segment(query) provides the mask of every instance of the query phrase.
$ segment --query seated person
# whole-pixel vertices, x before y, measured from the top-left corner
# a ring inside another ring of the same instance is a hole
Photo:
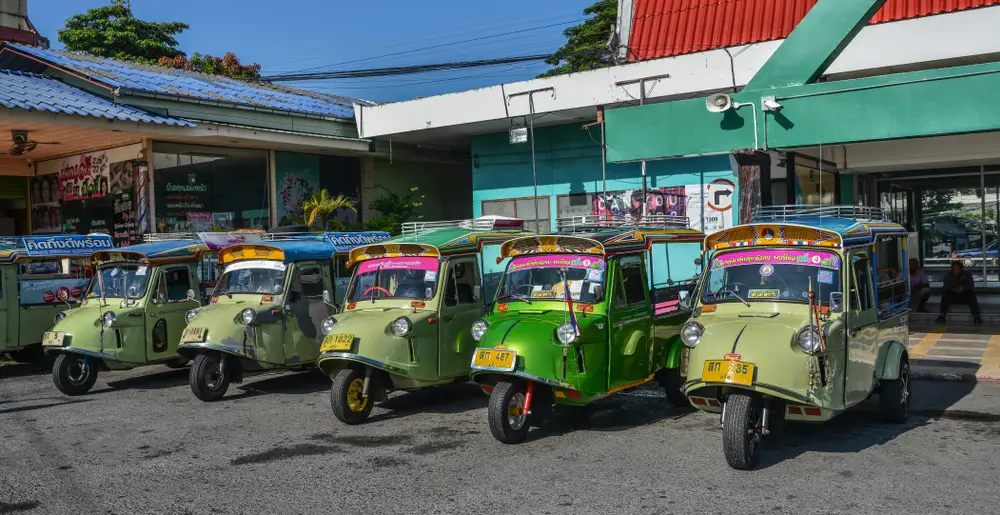
[[[929,278],[917,259],[911,258],[909,261],[910,274],[911,304],[914,300],[917,302],[916,311],[924,313],[927,312],[926,305],[930,297]]]
[[[982,324],[977,298],[974,290],[974,283],[971,274],[964,271],[964,265],[957,261],[952,263],[950,273],[945,277],[939,318],[936,319],[936,323],[945,323],[948,309],[954,303],[966,304],[970,307],[976,324]]]

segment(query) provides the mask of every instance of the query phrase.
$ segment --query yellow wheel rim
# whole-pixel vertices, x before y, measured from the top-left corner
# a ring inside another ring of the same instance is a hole
[[[354,412],[360,412],[364,410],[368,401],[367,397],[362,396],[364,385],[363,379],[359,378],[355,379],[349,384],[347,392],[347,406]]]

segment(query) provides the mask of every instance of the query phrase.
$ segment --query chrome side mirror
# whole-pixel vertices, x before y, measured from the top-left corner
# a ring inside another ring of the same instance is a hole
[[[843,312],[843,292],[831,292],[830,297],[830,313],[839,313]]]
[[[691,306],[691,298],[687,291],[679,291],[679,305],[680,309],[685,310],[690,310]]]
[[[193,289],[189,289],[186,293],[187,300],[196,301],[198,300],[195,295],[195,291]]]
[[[475,301],[480,301],[481,298],[482,288],[480,285],[476,285],[473,289],[473,296]]]

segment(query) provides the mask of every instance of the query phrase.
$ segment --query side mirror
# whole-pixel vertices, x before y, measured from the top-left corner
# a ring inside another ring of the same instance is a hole
[[[482,288],[480,285],[476,285],[473,289],[473,294],[474,300],[479,301],[481,298]]]
[[[331,297],[329,290],[324,290],[322,295],[323,301],[324,303],[329,304],[330,304],[331,300],[330,301]]]
[[[830,297],[830,313],[839,313],[843,312],[843,292],[831,292]]]
[[[195,292],[192,288],[186,291],[186,296],[188,300],[197,300]]]
[[[696,258],[695,257],[694,264],[697,266],[701,266],[702,264],[702,258],[700,257]]]
[[[592,291],[595,299],[599,299],[603,297],[604,295],[603,286],[601,285],[594,285]]]

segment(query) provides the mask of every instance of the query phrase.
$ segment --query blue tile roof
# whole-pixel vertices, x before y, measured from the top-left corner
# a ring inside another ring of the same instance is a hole
[[[114,104],[113,102],[45,76],[30,73],[7,70],[0,70],[0,106],[7,108],[18,108],[27,110],[103,118],[146,123],[194,127],[193,123],[183,120],[157,115],[132,107]]]
[[[2,64],[8,68],[15,67],[33,72],[39,64],[23,58],[19,63],[12,62],[11,56],[17,53],[27,55],[58,67],[66,68],[112,88],[121,88],[121,94],[127,95],[132,91],[150,94],[166,95],[199,100],[238,104],[252,107],[342,118],[353,118],[353,102],[366,103],[362,101],[339,96],[266,84],[251,84],[224,77],[157,66],[143,65],[94,56],[86,53],[52,50],[9,43],[4,47]]]

